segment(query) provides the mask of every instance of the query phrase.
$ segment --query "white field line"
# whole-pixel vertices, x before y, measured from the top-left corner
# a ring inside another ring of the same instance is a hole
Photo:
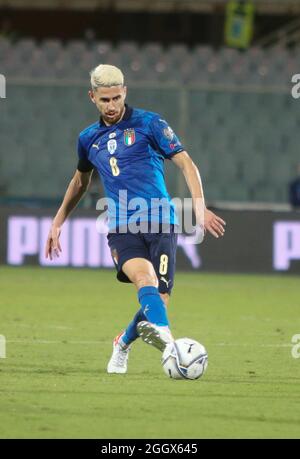
[[[21,323],[21,324],[16,323],[12,324],[16,327],[27,328],[41,328],[45,329],[64,330],[73,330],[73,327],[71,327],[63,325],[39,325],[35,325],[25,324]]]
[[[44,344],[48,345],[57,344],[85,345],[101,345],[109,343],[103,340],[102,341],[96,340],[98,341],[88,340],[89,341],[83,340],[76,341],[72,340],[39,340],[41,339],[33,340],[27,340],[18,339],[14,340],[7,340],[6,342],[8,343],[33,345],[34,344]],[[212,343],[210,344],[206,343],[207,347],[213,346],[222,347],[256,347],[269,348],[267,347],[274,348],[289,348],[294,346],[293,344],[287,343],[278,344],[274,343],[259,344],[241,343]]]
[[[64,330],[71,330],[80,329],[77,327],[73,327],[62,325],[44,325],[42,324],[34,325],[19,323],[9,323],[15,327],[28,328],[34,330],[35,332],[39,329],[43,329]],[[258,333],[247,333],[247,336],[250,337],[254,336],[257,337],[266,337],[264,338],[278,337],[278,332],[268,333],[256,332]],[[234,333],[230,331],[223,331],[222,333],[223,337],[229,337],[233,335]],[[241,317],[242,320],[246,319],[246,317]],[[247,320],[250,319],[250,315],[247,319]],[[269,322],[269,319],[265,319],[268,320]]]
[[[108,342],[106,341],[76,341],[70,340],[72,341],[66,340],[38,340],[40,339],[34,340],[21,340],[16,339],[18,340],[8,340],[6,341],[7,343],[24,344],[30,345],[35,344],[64,344],[85,345],[93,345],[104,344]]]

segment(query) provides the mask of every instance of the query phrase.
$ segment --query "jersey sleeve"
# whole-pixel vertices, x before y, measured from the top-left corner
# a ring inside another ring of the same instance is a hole
[[[85,172],[89,172],[94,169],[94,165],[88,160],[86,150],[82,144],[80,137],[78,139],[77,151],[78,153],[78,161],[77,170],[84,173]]]
[[[155,117],[150,124],[150,129],[151,139],[154,144],[154,148],[160,152],[165,159],[171,159],[174,155],[183,151],[184,149],[179,139],[167,122],[159,117]]]

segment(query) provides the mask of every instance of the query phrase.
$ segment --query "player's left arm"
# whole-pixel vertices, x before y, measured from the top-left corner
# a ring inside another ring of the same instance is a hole
[[[193,207],[196,219],[196,223],[208,231],[215,237],[223,236],[225,231],[224,227],[226,224],[224,220],[206,208],[202,183],[198,167],[194,163],[189,155],[186,151],[181,151],[181,152],[171,157],[172,161],[181,169],[192,197]]]

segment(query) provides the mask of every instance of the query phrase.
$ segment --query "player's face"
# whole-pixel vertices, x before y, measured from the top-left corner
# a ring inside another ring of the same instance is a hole
[[[105,123],[109,125],[117,123],[124,113],[126,93],[126,87],[120,86],[114,86],[112,87],[102,87],[95,90],[89,92],[91,99],[96,105]]]

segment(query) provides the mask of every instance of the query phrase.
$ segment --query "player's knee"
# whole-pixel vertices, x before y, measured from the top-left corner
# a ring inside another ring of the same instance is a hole
[[[135,273],[134,279],[134,283],[138,289],[139,289],[146,286],[152,286],[157,287],[158,285],[158,280],[155,274],[156,273],[151,273],[140,271]]]

